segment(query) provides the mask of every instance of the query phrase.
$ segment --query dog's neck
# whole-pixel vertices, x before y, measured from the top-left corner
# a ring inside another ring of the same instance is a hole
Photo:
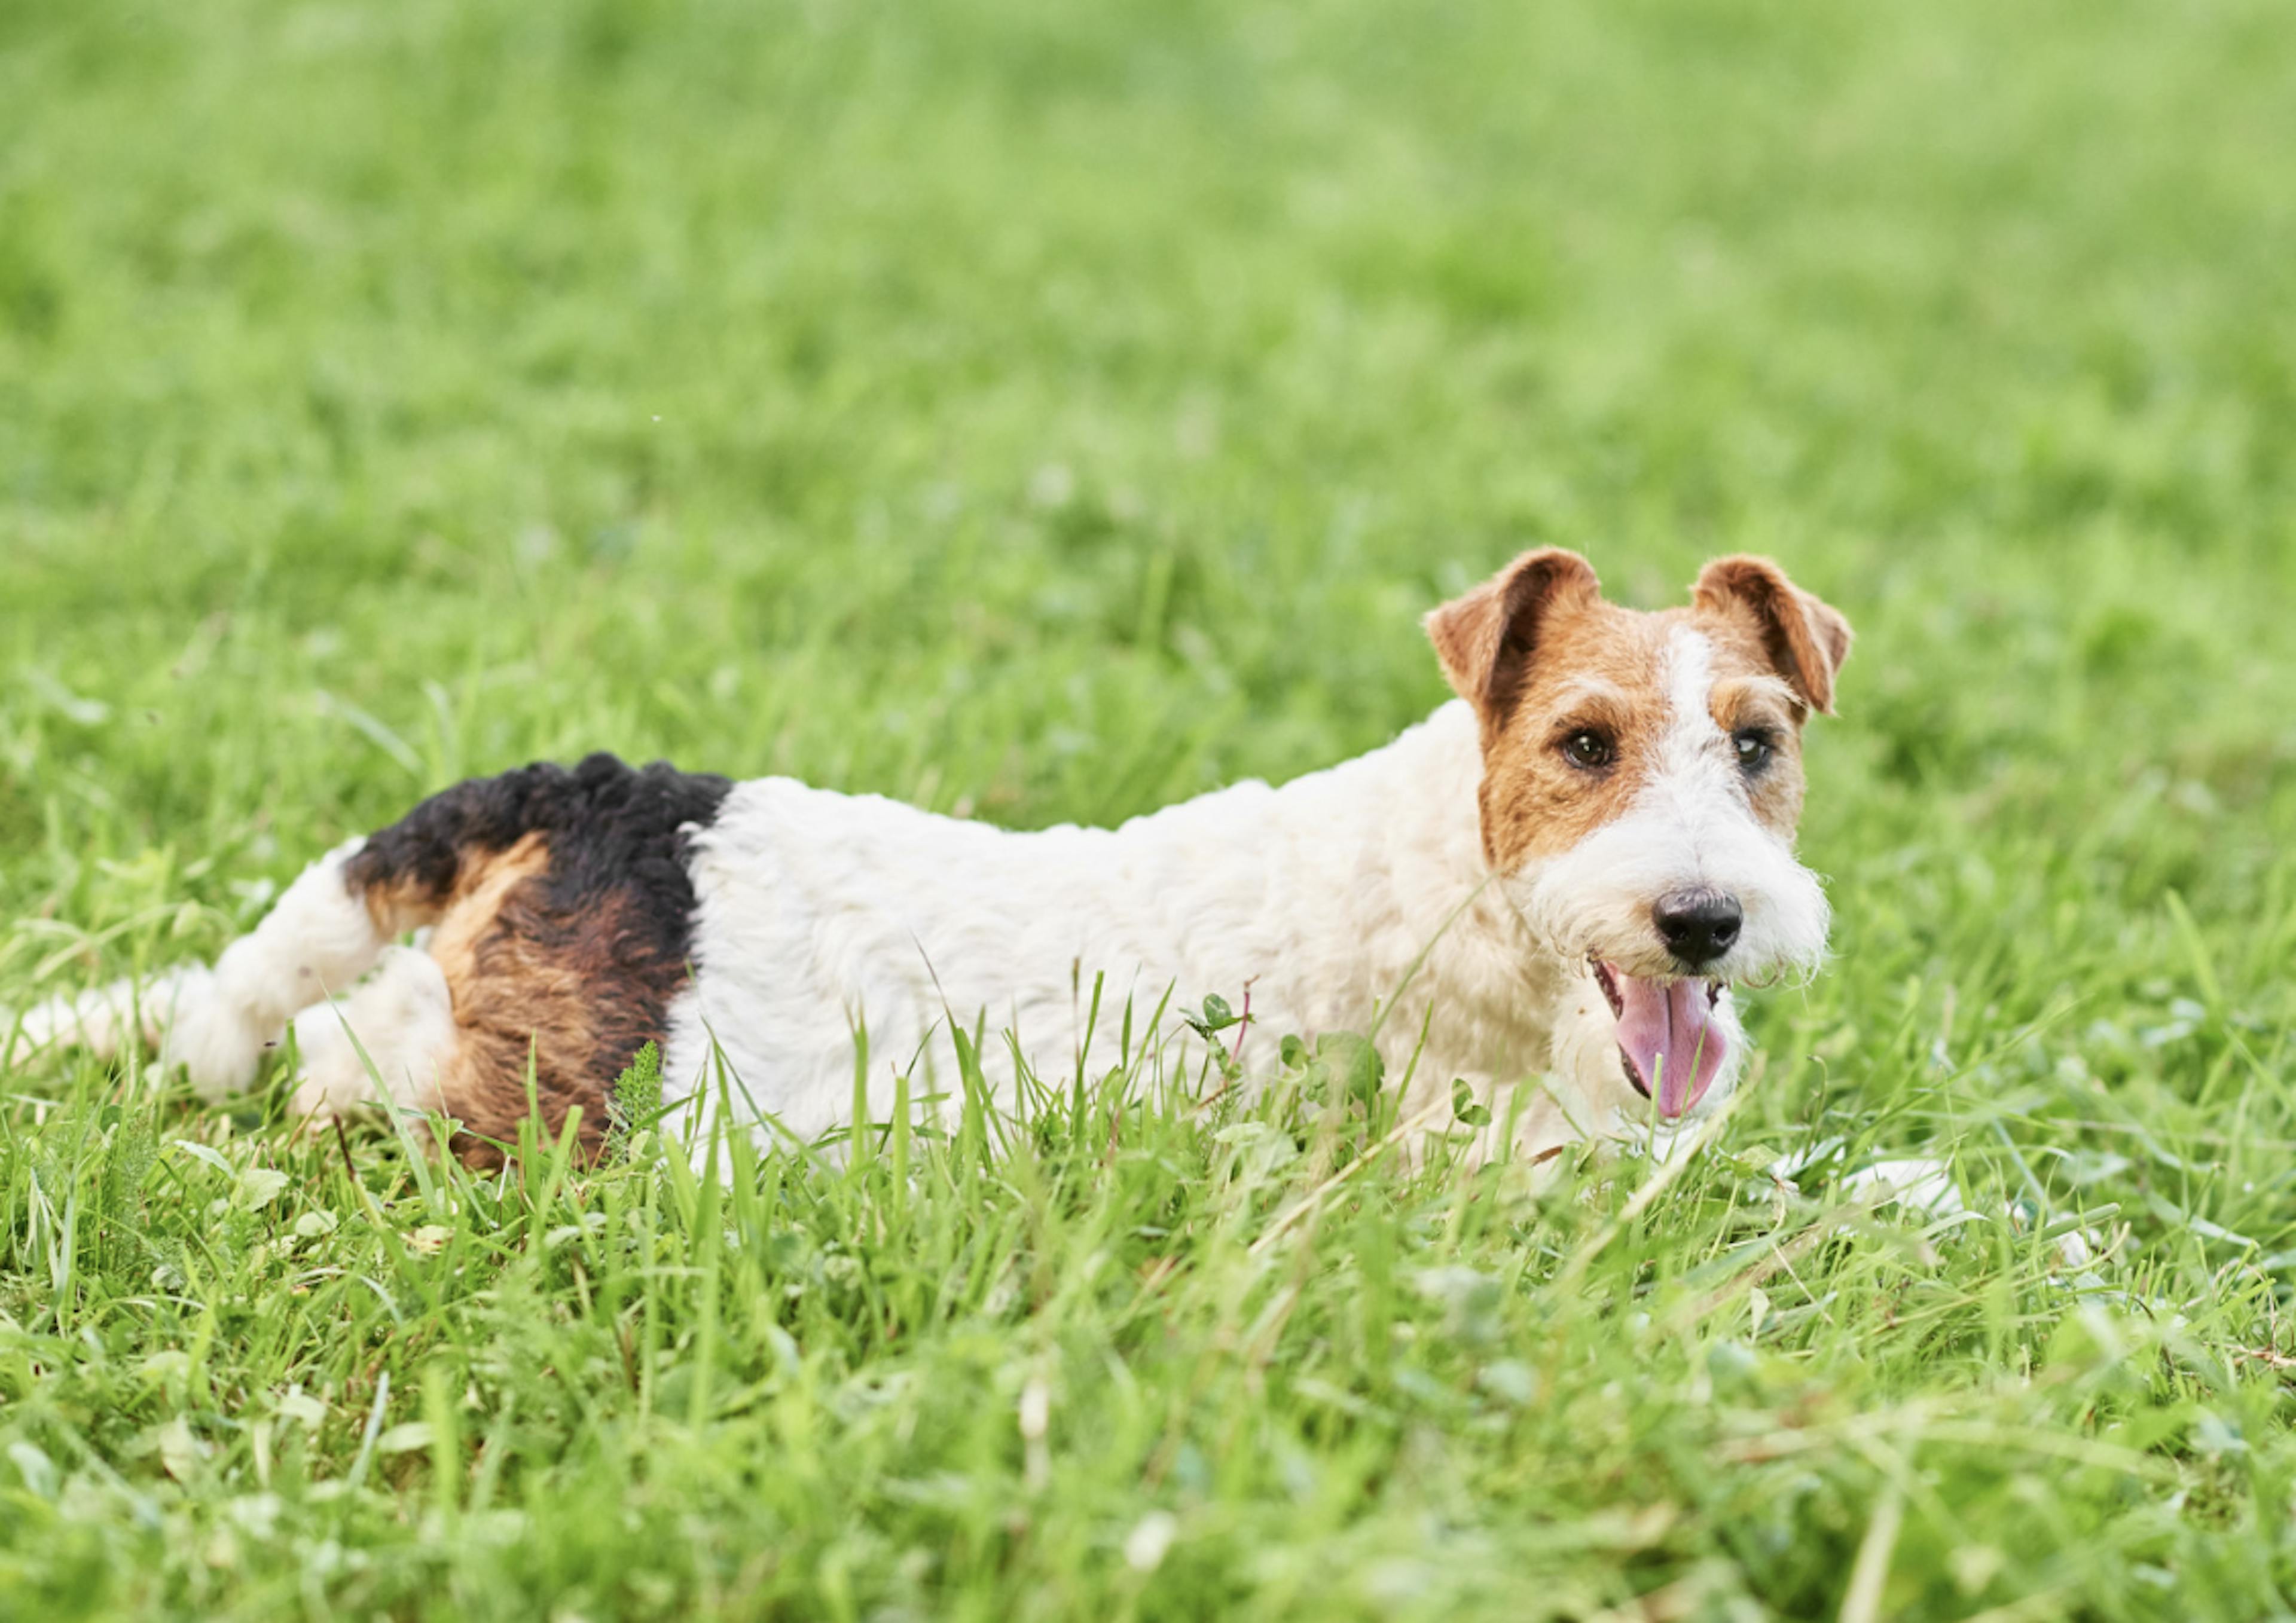
[[[1275,788],[1242,783],[1130,822],[1113,834],[1143,874],[1186,892],[1186,925],[1177,947],[1204,985],[1250,979],[1258,1011],[1302,1030],[1365,1029],[1375,1020],[1391,1060],[1410,1054],[1431,1003],[1437,1012],[1421,1063],[1445,1072],[1523,1070],[1543,1065],[1548,1024],[1569,967],[1540,950],[1488,874],[1476,799],[1483,771],[1477,724],[1470,708],[1456,700],[1382,749]],[[1208,859],[1209,842],[1226,848],[1215,871],[1233,876],[1220,891],[1192,882]]]

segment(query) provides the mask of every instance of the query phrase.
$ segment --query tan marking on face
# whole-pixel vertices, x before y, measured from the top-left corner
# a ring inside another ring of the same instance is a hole
[[[1541,626],[1538,653],[1514,705],[1503,716],[1488,718],[1480,799],[1485,857],[1497,872],[1513,872],[1532,859],[1567,849],[1624,811],[1646,780],[1652,756],[1669,719],[1663,664],[1667,619],[1595,601],[1560,609]],[[1573,763],[1563,750],[1570,738],[1583,729],[1607,739],[1614,758],[1609,766],[1595,770]]]
[[[1743,780],[1757,819],[1780,837],[1792,840],[1803,806],[1805,785],[1801,750],[1802,732],[1809,712],[1792,686],[1778,675],[1758,631],[1743,615],[1702,608],[1688,611],[1686,618],[1711,645],[1714,680],[1710,704],[1715,723],[1726,734],[1756,725],[1768,732],[1774,751],[1765,769]]]
[[[1757,818],[1773,832],[1791,841],[1803,805],[1804,789],[1800,726],[1792,709],[1759,700],[1751,702],[1737,695],[1725,695],[1719,684],[1713,712],[1718,725],[1732,735],[1742,729],[1759,727],[1769,736],[1770,753],[1763,766],[1743,777],[1749,800]]]

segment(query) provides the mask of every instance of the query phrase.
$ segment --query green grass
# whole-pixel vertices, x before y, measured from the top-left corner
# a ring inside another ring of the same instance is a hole
[[[593,749],[892,793],[1016,825],[1118,817],[1241,775],[1285,776],[1378,743],[1443,696],[1414,614],[1531,543],[1580,546],[1627,601],[1670,602],[1710,553],[1770,551],[1858,624],[1839,720],[1815,730],[1805,852],[1833,881],[1839,963],[1754,1012],[1766,1070],[1708,1158],[1578,1168],[1550,1192],[1365,1155],[1375,1122],[1289,1094],[1204,1113],[1146,1098],[1112,1029],[1080,1086],[1046,1055],[1048,1094],[1022,1127],[872,1135],[846,1166],[783,1155],[699,1187],[648,1137],[595,1173],[538,1146],[500,1179],[428,1162],[383,1131],[298,1136],[269,1095],[216,1114],[147,1070],[43,1062],[0,1078],[0,1617],[1059,1617],[2258,1618],[2296,1605],[2288,1297],[2296,1264],[2296,188],[2287,182],[2296,33],[2271,4],[1452,4],[402,0],[393,4],[17,0],[0,8],[0,1004],[217,949],[305,860],[455,777]],[[1886,1153],[1950,1157],[1972,1215],[1956,1224],[1857,1206],[1834,1175]],[[1769,1163],[1837,1139],[1845,1156],[1782,1186]]]

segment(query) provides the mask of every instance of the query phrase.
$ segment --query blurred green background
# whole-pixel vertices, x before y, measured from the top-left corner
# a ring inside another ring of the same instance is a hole
[[[308,858],[456,777],[601,747],[739,775],[783,771],[1017,824],[1120,817],[1241,775],[1286,776],[1379,743],[1445,696],[1415,616],[1532,544],[1579,547],[1627,602],[1673,602],[1712,553],[1768,552],[1859,627],[1837,720],[1816,726],[1805,854],[1836,881],[1838,968],[1755,1014],[1775,1063],[1749,1135],[1837,1113],[1915,1145],[1932,1134],[2024,1152],[2176,1145],[2095,1174],[2155,1256],[2142,1289],[2234,1347],[2272,1339],[2295,1212],[2288,965],[2296,956],[2296,25],[2265,0],[1805,6],[1749,0],[874,3],[6,0],[0,4],[0,1000],[216,947]],[[2259,1480],[2214,1504],[2247,1537],[2220,1593],[2259,1607],[2287,1564],[2284,1504]],[[1940,1393],[2014,1365],[2000,1320],[1984,1372],[1938,1369]],[[1929,1353],[1906,1344],[1886,1381],[1919,1394]],[[2142,1609],[2151,1591],[2114,1581],[2079,1604]],[[1846,1548],[1803,1591],[1834,1604]]]
[[[1574,6],[482,4],[143,5],[17,0],[0,19],[0,656],[7,660],[0,827],[13,906],[42,893],[20,865],[53,807],[90,841],[218,849],[244,819],[362,828],[444,777],[600,743],[741,774],[785,769],[1029,821],[1121,815],[1239,773],[1288,774],[1376,742],[1442,696],[1412,617],[1529,543],[1578,545],[1634,601],[1671,602],[1710,553],[1764,549],[1846,609],[1866,637],[1821,763],[1813,836],[1838,865],[1843,816],[1895,813],[1875,839],[1937,836],[1970,793],[2002,819],[2073,777],[2108,797],[2152,766],[2248,808],[2285,775],[2292,427],[2296,427],[2296,191],[2287,171],[2296,36],[2273,5],[1836,8],[1702,3]]]

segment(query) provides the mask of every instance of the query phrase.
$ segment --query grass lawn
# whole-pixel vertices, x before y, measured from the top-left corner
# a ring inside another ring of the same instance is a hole
[[[780,771],[1017,825],[1117,818],[1240,776],[1286,776],[1380,743],[1444,696],[1414,616],[1533,543],[1579,546],[1628,602],[1670,602],[1711,553],[1771,552],[1859,627],[1836,721],[1814,727],[1805,856],[1833,881],[1839,962],[1813,988],[1755,1002],[1765,1070],[1705,1158],[1587,1164],[1549,1188],[1358,1158],[1365,1124],[1295,1092],[1201,1113],[1143,1097],[1120,1053],[1039,1056],[1050,1091],[1024,1123],[949,1142],[891,1129],[837,1164],[775,1155],[719,1190],[647,1139],[594,1171],[538,1147],[509,1176],[473,1179],[378,1129],[298,1135],[271,1093],[207,1112],[153,1070],[45,1060],[0,1077],[0,1618],[2260,1618],[2296,1605],[2296,30],[2267,0],[1826,7],[1675,0],[1595,4],[801,0],[14,0],[0,8],[0,1004],[218,949],[310,857],[457,777],[599,748],[744,776]],[[1965,1214],[1873,1207],[1844,1179],[1897,1155],[1948,1159]]]

